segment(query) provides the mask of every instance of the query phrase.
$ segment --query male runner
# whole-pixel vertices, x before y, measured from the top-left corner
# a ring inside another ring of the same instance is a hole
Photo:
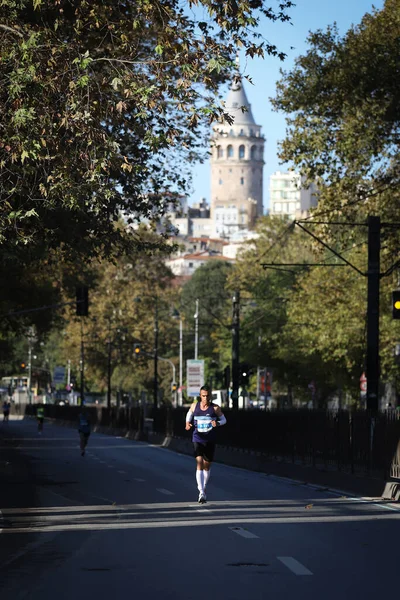
[[[226,419],[218,405],[211,402],[211,392],[209,386],[205,385],[200,388],[200,401],[192,404],[186,416],[186,424],[185,429],[190,430],[193,426],[191,422],[194,419],[194,427],[192,439],[194,446],[194,454],[197,463],[196,478],[199,495],[198,502],[202,504],[207,501],[206,494],[206,489],[210,476],[210,468],[214,457],[216,434],[216,428],[225,424]]]

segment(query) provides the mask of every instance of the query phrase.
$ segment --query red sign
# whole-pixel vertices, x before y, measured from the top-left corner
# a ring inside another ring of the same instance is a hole
[[[360,378],[360,389],[362,392],[366,392],[367,390],[367,379],[365,373],[363,372]]]

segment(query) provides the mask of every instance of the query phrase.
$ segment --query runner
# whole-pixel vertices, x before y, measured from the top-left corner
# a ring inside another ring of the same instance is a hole
[[[79,423],[78,430],[80,437],[80,444],[81,456],[85,456],[85,451],[91,431],[91,427],[89,419],[86,412],[83,409],[79,416]]]
[[[43,406],[37,406],[36,411],[36,415],[38,427],[38,431],[39,435],[41,435],[43,430],[44,416],[44,410]]]
[[[8,422],[9,420],[9,416],[10,412],[11,404],[8,400],[4,400],[3,405],[3,422]]]
[[[226,419],[220,407],[216,404],[211,402],[211,392],[209,386],[205,385],[200,388],[200,401],[192,404],[186,416],[186,424],[185,429],[190,430],[193,426],[191,422],[194,418],[194,427],[192,439],[194,446],[194,454],[197,463],[196,478],[197,485],[199,492],[198,502],[202,504],[207,501],[206,492],[207,485],[210,477],[210,470],[215,451],[216,427],[226,424]]]

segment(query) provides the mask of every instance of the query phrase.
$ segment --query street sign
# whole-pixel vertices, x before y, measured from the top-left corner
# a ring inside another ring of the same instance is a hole
[[[360,388],[361,392],[367,392],[367,379],[365,373],[362,373],[361,377],[360,378]]]
[[[58,366],[54,368],[53,377],[53,384],[59,384],[64,383],[66,368],[62,366]]]
[[[199,395],[200,387],[204,386],[204,360],[187,360],[187,397],[195,397]]]

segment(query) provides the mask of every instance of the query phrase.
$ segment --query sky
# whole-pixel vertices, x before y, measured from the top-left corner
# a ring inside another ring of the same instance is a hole
[[[345,34],[350,27],[359,23],[365,13],[371,12],[372,8],[382,9],[385,0],[323,0],[294,0],[297,5],[290,10],[291,23],[273,23],[265,19],[260,25],[259,31],[272,43],[278,46],[279,50],[288,54],[284,62],[274,57],[249,59],[246,65],[241,61],[240,69],[252,78],[253,85],[245,81],[245,89],[256,123],[262,126],[262,132],[266,139],[264,154],[264,193],[263,197],[264,211],[269,209],[269,178],[276,170],[285,171],[291,165],[281,165],[277,155],[278,151],[278,142],[285,137],[286,124],[284,115],[273,111],[269,98],[275,97],[275,86],[280,77],[280,69],[288,71],[293,67],[295,58],[305,53],[308,47],[306,39],[310,31],[316,31],[336,22],[341,35]],[[210,165],[206,164],[194,166],[192,171],[193,179],[193,192],[189,199],[191,205],[204,197],[210,203]]]

